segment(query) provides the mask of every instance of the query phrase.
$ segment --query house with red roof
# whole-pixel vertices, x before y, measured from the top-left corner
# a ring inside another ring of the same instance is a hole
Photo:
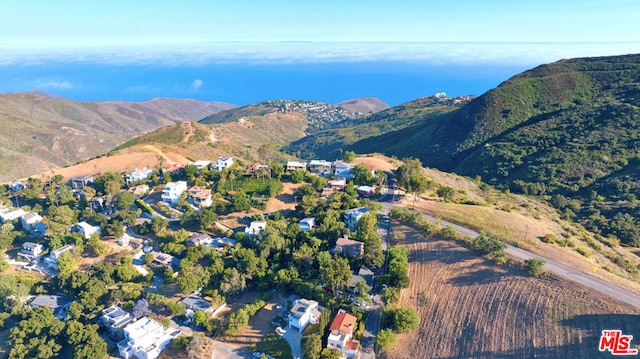
[[[341,309],[340,309],[334,319],[329,329],[330,331],[327,340],[327,348],[331,349],[332,348],[340,350],[345,358],[354,358],[357,356],[360,346],[360,342],[356,340],[353,340],[353,333],[356,327],[357,322],[357,318],[354,316]]]

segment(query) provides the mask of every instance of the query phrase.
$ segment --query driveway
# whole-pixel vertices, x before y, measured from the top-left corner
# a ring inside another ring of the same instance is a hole
[[[245,348],[238,347],[219,341],[215,340],[215,344],[212,358],[237,359],[253,359],[252,353]]]
[[[288,343],[291,349],[294,358],[302,358],[302,353],[301,344],[302,334],[298,332],[298,331],[294,329],[289,327],[283,337]]]

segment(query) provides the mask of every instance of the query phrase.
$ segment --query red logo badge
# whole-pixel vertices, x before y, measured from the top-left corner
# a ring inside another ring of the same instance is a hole
[[[637,355],[639,350],[631,347],[631,341],[633,337],[632,335],[623,335],[620,330],[603,330],[600,340],[599,349],[602,352],[608,350],[614,355]]]

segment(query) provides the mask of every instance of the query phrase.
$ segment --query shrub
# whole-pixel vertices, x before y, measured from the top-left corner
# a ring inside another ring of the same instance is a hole
[[[543,272],[543,267],[545,263],[545,261],[541,259],[537,258],[532,258],[524,261],[527,272],[534,276],[535,277],[539,277]]]

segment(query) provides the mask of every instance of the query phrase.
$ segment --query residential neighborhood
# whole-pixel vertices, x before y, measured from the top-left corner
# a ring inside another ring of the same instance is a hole
[[[170,348],[179,347],[182,339],[200,333],[211,338],[231,338],[248,325],[247,320],[266,307],[267,302],[257,301],[243,305],[239,300],[247,295],[262,296],[281,309],[270,321],[277,324],[272,333],[282,337],[293,356],[302,357],[300,335],[311,329],[326,333],[324,350],[337,350],[343,357],[352,358],[359,354],[361,332],[355,326],[354,311],[366,316],[373,281],[357,275],[363,264],[380,269],[383,263],[382,242],[376,231],[376,204],[369,198],[383,195],[384,174],[340,161],[312,160],[305,162],[272,163],[268,166],[255,163],[246,165],[227,155],[214,160],[197,160],[184,167],[162,166],[155,170],[143,168],[124,173],[89,174],[66,179],[54,178],[46,184],[38,179],[28,179],[23,186],[10,185],[5,193],[8,201],[0,210],[3,238],[11,238],[17,248],[12,268],[29,271],[43,280],[57,278],[41,290],[43,294],[30,301],[31,308],[51,308],[54,321],[80,321],[98,345],[90,349],[125,358],[154,359]],[[265,203],[283,191],[283,182],[295,187],[295,197],[289,210],[264,213]],[[23,299],[16,298],[6,305],[19,306]],[[244,310],[249,314],[245,319],[235,316]],[[43,318],[49,315],[46,311],[36,314]],[[369,186],[370,191],[362,192],[361,186]],[[275,351],[272,357],[284,357]],[[358,224],[366,218],[367,225]]]

